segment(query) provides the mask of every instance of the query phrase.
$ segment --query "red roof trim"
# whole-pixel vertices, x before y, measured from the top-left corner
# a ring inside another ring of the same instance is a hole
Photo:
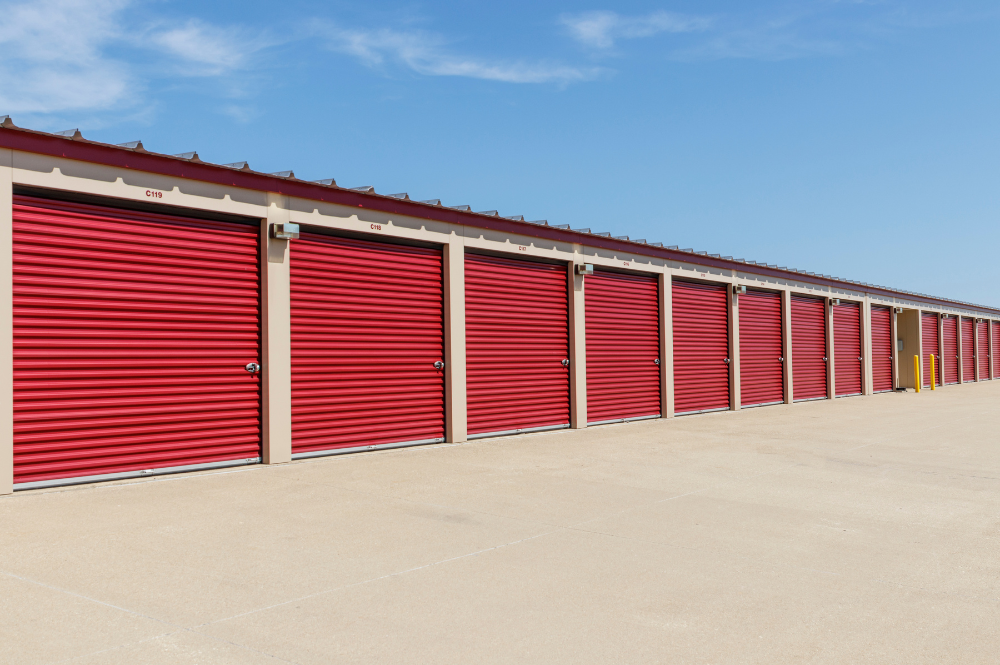
[[[5,127],[0,132],[0,147],[115,167],[300,198],[443,222],[588,246],[727,270],[731,270],[839,289],[843,289],[923,303],[1000,314],[1000,309],[980,307],[948,300],[805,275],[796,272],[764,267],[576,232],[387,197],[249,171],[241,171],[222,166],[94,142],[69,138],[18,128]]]

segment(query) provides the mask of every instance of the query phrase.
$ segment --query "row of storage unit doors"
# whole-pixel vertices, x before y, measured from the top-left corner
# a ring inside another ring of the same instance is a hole
[[[1000,323],[952,315],[940,315],[930,312],[921,312],[921,340],[922,344],[921,381],[923,387],[931,387],[932,376],[937,385],[950,385],[977,380],[977,370],[979,380],[989,379],[993,376],[1000,376]],[[931,360],[932,354],[936,358],[932,373]]]
[[[14,203],[14,429],[15,485],[22,488],[69,478],[106,478],[138,472],[259,462],[261,439],[261,326],[259,225],[179,217],[18,196]],[[441,250],[306,232],[290,244],[292,452],[296,458],[354,449],[445,440],[444,276]],[[569,276],[566,265],[469,254],[465,256],[467,424],[470,437],[564,427],[570,424]],[[585,280],[587,414],[590,424],[661,416],[661,295],[657,276],[599,271]],[[828,397],[827,316],[824,299],[791,297],[792,358],[784,358],[781,294],[750,290],[738,297],[742,407],[784,402],[786,363],[793,364],[795,400]],[[672,281],[673,359],[676,414],[730,409],[730,294],[726,285]],[[862,311],[858,302],[832,307],[836,395],[862,393]],[[874,390],[892,390],[891,310],[872,307]]]

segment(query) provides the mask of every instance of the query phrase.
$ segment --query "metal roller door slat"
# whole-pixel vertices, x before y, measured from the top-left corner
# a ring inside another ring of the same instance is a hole
[[[444,360],[443,281],[442,255],[440,250],[333,237],[314,233],[303,233],[290,246],[292,402],[292,452],[294,457],[313,456],[361,448],[444,441],[444,372],[433,365]]]
[[[827,355],[825,300],[792,295],[791,301],[792,335],[792,367],[793,397],[794,401],[828,398],[827,363],[824,359]]]
[[[259,229],[255,226],[198,220],[17,196],[14,201],[13,251],[14,355],[14,482],[19,488],[122,476],[150,470],[172,470],[258,461],[260,453],[260,396],[258,375],[247,373],[245,364],[259,361]]]
[[[922,387],[931,387],[930,355],[935,355],[935,379],[938,386],[943,385],[946,378],[939,342],[938,315],[934,313],[921,312],[922,348]]]
[[[991,349],[990,353],[992,364],[992,378],[1000,377],[1000,321],[995,320],[991,322]]]
[[[658,278],[598,271],[585,279],[587,399],[587,420],[592,423],[660,416],[660,366],[655,362],[660,356],[659,297]]]
[[[834,350],[835,392],[838,397],[862,394],[862,367],[861,324],[860,320],[861,308],[859,303],[851,302],[842,302],[832,307],[834,333]]]
[[[780,403],[784,401],[782,312],[781,293],[749,290],[744,294],[738,296],[739,324],[740,375],[741,407]]]
[[[955,384],[958,383],[958,329],[957,320],[953,315],[942,319],[942,329],[943,331],[941,367],[943,374],[942,378],[945,385]]]
[[[567,270],[566,266],[468,254],[465,259],[466,295],[466,326],[468,434],[477,436],[569,426],[570,418],[569,389],[569,369],[561,363],[569,358]]]
[[[979,380],[986,380],[990,379],[989,370],[989,320],[984,320],[976,323],[977,327],[977,337],[978,343],[977,360],[979,375]]]
[[[871,306],[871,325],[873,393],[893,391],[893,376],[892,357],[894,353],[892,335],[892,311],[890,307]]]
[[[725,360],[729,358],[728,305],[727,286],[684,282],[674,280],[672,284],[675,408],[676,414],[721,410],[730,408],[730,366]]]
[[[974,381],[975,377],[975,371],[974,320],[962,316],[960,326],[961,326],[962,344],[961,358],[962,366],[962,383]]]

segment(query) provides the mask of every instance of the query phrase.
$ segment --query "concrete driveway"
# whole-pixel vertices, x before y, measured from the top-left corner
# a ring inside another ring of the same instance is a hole
[[[997,663],[1000,646],[1000,389],[999,381],[913,394],[888,394],[479,441],[338,457],[267,467],[22,493],[0,499],[0,660],[4,663],[919,663]]]

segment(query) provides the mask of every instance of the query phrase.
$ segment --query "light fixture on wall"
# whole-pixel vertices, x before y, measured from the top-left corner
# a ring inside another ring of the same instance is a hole
[[[299,225],[295,223],[275,223],[271,225],[271,236],[275,239],[283,239],[287,240],[299,238]]]
[[[577,264],[575,267],[575,273],[578,275],[593,275],[593,264]]]
[[[733,285],[733,291],[734,295],[739,295],[746,294],[746,286],[742,285]]]
[[[840,299],[830,299],[830,305],[833,306],[838,306],[842,303]]]

